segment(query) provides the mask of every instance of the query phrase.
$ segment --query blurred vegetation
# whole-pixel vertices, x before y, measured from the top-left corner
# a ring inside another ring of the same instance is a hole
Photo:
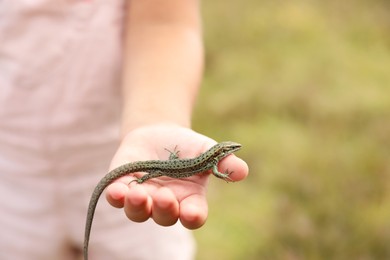
[[[327,1],[303,0],[295,1],[229,0],[203,1],[207,65],[203,87],[200,94],[194,118],[194,128],[218,140],[232,140],[242,143],[244,148],[237,154],[247,161],[250,167],[250,175],[244,182],[229,184],[213,178],[209,190],[210,213],[207,224],[195,233],[198,243],[198,259],[390,259],[390,2],[383,0]]]

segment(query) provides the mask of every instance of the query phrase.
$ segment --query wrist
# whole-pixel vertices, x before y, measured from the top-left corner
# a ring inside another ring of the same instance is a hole
[[[133,88],[125,91],[122,113],[122,119],[121,132],[124,133],[131,131],[133,129],[148,125],[161,124],[174,124],[189,128],[191,125],[191,118],[193,106],[195,101],[196,93],[193,89],[174,87],[167,87],[161,86],[161,88],[156,88],[152,91],[145,87]]]
[[[167,128],[191,128],[191,121],[189,117],[177,118],[168,117],[164,117],[153,115],[154,116],[140,117],[129,117],[122,120],[121,131],[121,135],[122,139],[126,137],[129,134],[139,129],[146,128],[155,127],[160,128],[162,127]]]

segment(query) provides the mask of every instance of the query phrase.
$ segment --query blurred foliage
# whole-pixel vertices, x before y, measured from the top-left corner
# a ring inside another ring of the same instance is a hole
[[[205,78],[194,116],[194,128],[218,140],[231,140],[243,143],[243,149],[237,154],[246,160],[250,167],[250,176],[243,182],[231,184],[212,179],[209,191],[210,212],[208,221],[203,228],[195,232],[198,242],[198,259],[390,259],[390,25],[390,2],[385,0],[310,1],[214,0],[203,2],[206,51],[206,64]]]

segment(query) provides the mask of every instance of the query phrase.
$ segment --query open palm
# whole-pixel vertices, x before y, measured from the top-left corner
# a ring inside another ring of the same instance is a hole
[[[125,214],[131,221],[142,222],[151,218],[158,224],[165,226],[174,225],[179,219],[186,228],[193,229],[201,227],[207,219],[208,209],[206,197],[206,190],[209,174],[199,174],[183,179],[175,179],[167,177],[161,177],[149,180],[141,184],[129,183],[137,177],[133,175],[126,176],[117,180],[107,188],[106,197],[111,205],[119,208],[124,207]],[[115,168],[128,162],[150,160],[168,160],[171,152],[178,152],[178,158],[193,158],[204,152],[216,143],[211,139],[186,128],[174,125],[156,125],[140,128],[131,132],[124,139],[111,163],[111,169]],[[233,155],[222,160],[219,166],[221,173],[227,169],[233,172],[230,176],[231,180],[238,181],[244,179],[248,173],[248,167],[244,161]],[[146,173],[136,173],[138,177]]]

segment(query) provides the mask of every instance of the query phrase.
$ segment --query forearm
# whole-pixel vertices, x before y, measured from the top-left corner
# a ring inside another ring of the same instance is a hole
[[[149,124],[166,122],[175,123],[185,126],[190,126],[190,117],[193,105],[202,75],[203,63],[203,49],[201,33],[201,26],[198,3],[194,0],[135,0],[129,2],[125,36],[125,49],[123,79],[123,116],[122,133],[124,134],[136,127]]]

